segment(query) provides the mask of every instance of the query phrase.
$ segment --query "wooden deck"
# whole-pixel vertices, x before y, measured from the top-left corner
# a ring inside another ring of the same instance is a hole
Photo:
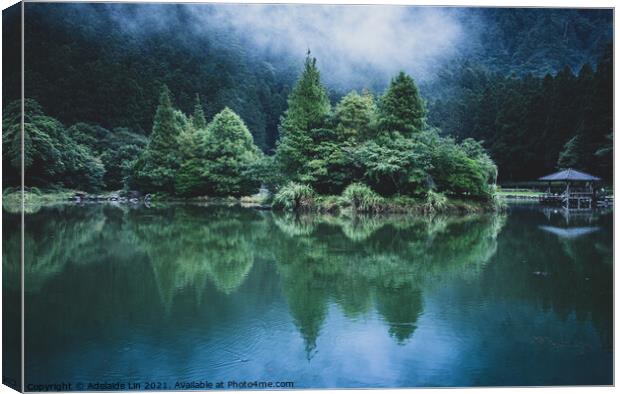
[[[570,192],[565,192],[561,194],[546,194],[539,197],[539,203],[546,205],[551,205],[560,206],[571,209],[592,209],[595,198],[594,192],[588,192],[578,191]]]

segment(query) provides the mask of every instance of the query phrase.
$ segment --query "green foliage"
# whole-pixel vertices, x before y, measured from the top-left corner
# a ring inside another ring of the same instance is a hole
[[[425,122],[425,110],[423,101],[419,94],[418,89],[412,78],[403,72],[400,72],[391,82],[386,92],[380,99],[378,109],[378,127],[380,131],[386,133],[399,132],[405,135],[409,135],[419,132],[423,129]]]
[[[207,132],[204,140],[205,150],[204,174],[208,187],[207,194],[217,196],[238,196],[249,195],[257,192],[260,185],[259,181],[253,174],[253,169],[260,160],[262,155],[259,149],[254,144],[252,136],[240,117],[227,107],[217,114],[207,128]]]
[[[416,139],[407,138],[395,133],[392,138],[386,137],[364,143],[355,152],[356,160],[364,171],[363,180],[381,195],[388,196],[395,194],[403,194],[414,195],[422,193],[427,187],[427,173],[430,168],[430,159],[427,145],[422,143]]]
[[[369,187],[361,183],[354,183],[346,187],[341,196],[355,211],[362,212],[378,212],[381,208],[382,198]]]
[[[230,108],[224,108],[205,128],[197,129],[191,127],[181,133],[179,139],[181,147],[183,160],[176,178],[176,193],[186,196],[208,195],[213,196],[243,196],[255,193],[260,185],[260,167],[264,160],[261,152],[254,144],[252,136],[242,120]]]
[[[110,131],[98,125],[86,124],[88,123],[80,122],[75,124],[67,129],[68,134],[79,144],[87,146],[91,151],[97,155],[101,155],[106,148],[106,141],[110,133]]]
[[[330,111],[331,107],[325,88],[321,84],[319,71],[316,65],[316,59],[311,57],[308,51],[303,73],[291,93],[288,100],[288,108],[283,117],[280,128],[281,138],[277,146],[276,154],[282,170],[289,177],[294,180],[300,180],[304,165],[311,159],[312,138],[309,132],[313,129],[323,127]]]
[[[180,150],[178,137],[183,129],[187,126],[187,122],[183,115],[173,108],[169,89],[164,85],[161,92],[159,105],[154,118],[153,129],[147,146],[133,166],[130,182],[131,187],[147,192],[154,192],[161,191],[174,194],[174,185],[177,172],[180,166]]]
[[[424,204],[424,210],[429,213],[433,213],[438,212],[444,210],[447,205],[448,200],[446,196],[442,193],[434,192],[432,189],[427,192],[426,198]]]
[[[310,160],[304,163],[303,171],[299,174],[299,179],[303,182],[310,184],[319,194],[339,194],[356,176],[357,170],[355,166],[354,159],[351,153],[355,146],[349,142],[339,142],[327,138],[322,140],[314,139],[310,151],[312,154]],[[336,134],[332,130],[324,129],[315,129],[311,131],[315,137],[320,133],[324,135],[332,135]]]
[[[288,108],[285,113],[282,125],[284,132],[298,130],[307,131],[321,126],[329,114],[331,107],[325,87],[321,84],[320,77],[320,73],[316,64],[316,58],[310,56],[310,52],[308,52],[304,66],[304,70],[300,78],[291,93],[288,99]]]
[[[571,166],[607,179],[612,177],[612,155],[595,155],[600,149],[611,146],[607,137],[613,130],[613,64],[611,46],[607,46],[599,58],[595,70],[588,64],[584,64],[577,76],[568,66],[543,77],[526,76],[519,78],[490,73],[478,65],[465,63],[439,73],[440,84],[448,87],[437,91],[429,107],[429,123],[460,140],[468,137],[485,141],[485,146],[498,167],[500,180],[528,181],[555,171],[559,167]]]
[[[21,104],[19,100],[11,103],[6,107],[3,117],[3,159],[4,173],[9,175],[6,179],[7,184],[18,185],[20,180],[22,153],[25,173],[25,181],[27,186],[38,186],[61,185],[67,187],[88,190],[97,190],[103,186],[104,167],[88,146],[78,143],[59,121],[44,114],[42,109],[38,103],[31,99],[26,99],[24,103],[24,122],[23,151],[21,143]]]
[[[134,162],[147,145],[147,138],[142,135],[134,133],[125,128],[117,128],[110,132],[104,142],[106,147],[100,157],[105,168],[104,181],[106,188],[114,190],[123,188],[126,183],[131,171]]]
[[[201,129],[206,128],[207,124],[203,108],[201,103],[199,94],[196,94],[196,101],[194,106],[194,110],[191,121],[192,125],[195,129]]]
[[[390,86],[382,97],[377,109],[370,94],[360,95],[352,91],[338,103],[331,118],[327,119],[324,114],[328,106],[320,84],[314,59],[307,58],[306,68],[290,99],[291,106],[282,124],[284,133],[275,156],[275,163],[280,166],[284,179],[309,185],[320,195],[338,195],[351,183],[361,182],[369,186],[381,196],[401,195],[406,196],[422,196],[435,186],[446,193],[488,198],[488,184],[494,183],[497,176],[497,168],[480,143],[467,138],[460,146],[453,139],[441,138],[434,130],[427,130],[424,118],[425,112],[422,100],[412,78],[403,73],[394,78]],[[317,120],[310,123],[309,118]]]
[[[314,209],[315,204],[316,194],[310,186],[292,182],[291,182],[279,189],[273,200],[273,208],[276,209],[288,211],[309,211]]]
[[[99,126],[80,122],[72,126],[67,130],[74,140],[83,145],[87,146],[101,161],[105,168],[105,172],[103,178],[105,188],[110,189],[121,189],[125,184],[126,179],[130,173],[131,167],[147,144],[147,138],[142,135],[134,133],[126,128],[117,128],[111,131]]]
[[[366,90],[363,95],[359,95],[357,92],[353,91],[342,98],[336,107],[334,111],[337,135],[340,140],[356,139],[357,140],[366,140],[374,137],[376,122],[377,111],[373,96]]]
[[[494,180],[497,170],[486,154],[477,149],[471,150],[473,142],[469,141],[462,145],[457,144],[452,138],[440,138],[439,143],[435,144],[431,155],[432,169],[430,173],[437,186],[438,190],[453,194],[467,195],[475,197],[490,197],[489,186]]]
[[[584,146],[584,139],[579,133],[566,142],[563,149],[560,153],[558,158],[557,167],[559,169],[564,169],[574,167],[580,168],[580,161],[583,160],[585,147]]]

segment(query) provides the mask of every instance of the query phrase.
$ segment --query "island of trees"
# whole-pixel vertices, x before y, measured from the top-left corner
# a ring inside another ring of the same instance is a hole
[[[67,129],[58,121],[46,115],[34,100],[25,100],[24,162],[27,186],[54,186],[90,191],[126,189],[168,198],[215,197],[241,197],[256,194],[262,185],[273,193],[272,207],[290,210],[337,210],[344,204],[358,211],[402,210],[413,206],[433,211],[455,206],[450,202],[467,200],[494,207],[494,185],[498,170],[480,143],[469,138],[458,143],[427,124],[425,106],[414,80],[403,72],[394,77],[383,95],[376,100],[370,92],[350,92],[332,107],[314,58],[308,53],[302,74],[289,95],[288,107],[280,121],[280,139],[273,155],[266,155],[255,145],[252,135],[241,118],[227,106],[208,121],[205,117],[200,97],[196,95],[194,112],[189,116],[174,107],[172,95],[167,87],[163,85],[150,136],[146,138],[121,128],[109,131],[98,126],[79,123]],[[20,156],[19,102],[15,102],[5,110],[4,164],[11,174],[19,174]]]

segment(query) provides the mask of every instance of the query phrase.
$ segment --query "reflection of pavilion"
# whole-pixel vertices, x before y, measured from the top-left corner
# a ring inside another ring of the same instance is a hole
[[[602,208],[595,210],[583,210],[579,211],[557,207],[552,207],[544,206],[538,209],[546,218],[550,222],[555,224],[562,220],[565,226],[580,224],[590,224],[596,222],[598,217],[603,213],[609,212],[609,210]]]
[[[561,238],[573,239],[588,234],[598,231],[601,227],[581,227],[565,228],[550,226],[538,226],[542,230],[554,234]]]
[[[560,208],[547,208],[541,210],[549,223],[550,224],[538,226],[542,230],[554,234],[561,238],[568,239],[574,239],[600,230],[599,226],[592,226],[596,221],[597,216],[591,211],[577,211]]]

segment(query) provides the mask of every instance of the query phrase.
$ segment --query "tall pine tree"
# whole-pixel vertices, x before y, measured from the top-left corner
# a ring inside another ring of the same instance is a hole
[[[391,82],[389,87],[385,94],[380,98],[378,109],[378,127],[381,132],[387,133],[396,131],[405,135],[409,135],[421,131],[424,127],[426,111],[421,97],[413,79],[402,71]]]
[[[281,137],[276,152],[277,159],[284,173],[292,179],[296,179],[305,164],[310,161],[312,140],[310,130],[322,127],[330,113],[331,107],[326,89],[320,83],[320,73],[316,65],[316,58],[312,58],[308,50],[302,75],[288,98],[288,108],[282,119],[280,129]]]
[[[343,97],[335,108],[336,130],[340,139],[353,138],[357,140],[364,140],[374,137],[374,131],[376,120],[376,107],[373,96],[367,91],[360,95],[354,91]]]
[[[202,129],[206,128],[207,124],[203,108],[201,103],[199,94],[197,92],[195,99],[194,111],[192,117],[192,126],[196,129]]]
[[[180,166],[180,150],[178,138],[185,125],[183,116],[173,109],[171,95],[169,89],[163,85],[158,107],[154,119],[153,128],[147,148],[136,162],[133,169],[133,175],[130,180],[130,186],[137,188],[145,192],[154,192],[161,191],[171,193],[175,191],[174,184],[176,173]]]

